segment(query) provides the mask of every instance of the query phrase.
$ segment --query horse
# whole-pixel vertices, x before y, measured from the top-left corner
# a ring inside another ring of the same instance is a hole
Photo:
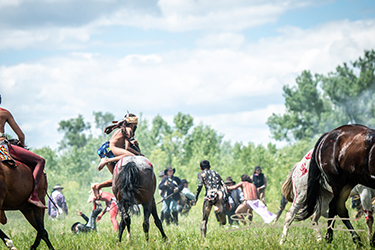
[[[350,232],[355,244],[362,245],[360,237],[355,231],[348,218],[349,217],[345,202],[354,186],[361,184],[371,188],[375,188],[375,130],[369,128],[363,125],[355,124],[341,126],[321,136],[315,145],[311,160],[308,176],[307,196],[304,204],[304,208],[299,213],[302,219],[306,219],[313,214],[316,206],[320,204],[320,184],[327,181],[332,188],[333,192],[333,198],[329,205],[329,226],[325,237],[328,242],[332,242],[333,236],[334,216],[339,215]],[[370,244],[374,246],[375,234],[371,238]]]
[[[287,202],[293,202],[288,214],[286,215],[283,233],[280,244],[284,243],[286,239],[288,230],[293,220],[296,213],[303,206],[302,201],[306,198],[307,186],[307,177],[304,173],[309,170],[312,148],[304,157],[301,161],[296,164],[290,172],[282,187],[282,192],[285,200],[282,204],[275,220],[278,219],[284,209]],[[364,186],[358,183],[351,191],[350,195],[359,195],[361,203],[363,207],[367,225],[369,238],[371,237],[373,221],[371,200],[375,195],[375,190]],[[328,195],[321,197],[323,203],[322,210],[320,211],[315,210],[313,220],[317,224],[320,216],[318,212],[325,217],[325,212],[328,208],[328,204],[333,196],[332,189],[325,182],[326,186],[325,191]],[[317,240],[320,241],[321,237],[319,230],[317,228]],[[305,165],[306,170],[303,169]]]
[[[159,230],[164,241],[168,238],[167,237],[163,230],[162,223],[158,217],[154,195],[156,188],[156,179],[151,162],[146,158],[142,156],[127,156],[117,162],[113,174],[113,192],[117,200],[121,214],[121,221],[119,227],[119,241],[121,242],[122,235],[126,226],[127,229],[127,235],[128,241],[131,237],[130,228],[131,218],[130,220],[129,210],[135,205],[140,203],[143,207],[144,218],[143,227],[147,242],[149,238],[148,231],[149,233],[149,218],[151,213],[153,217],[155,224]]]
[[[312,151],[311,149],[302,159],[300,162],[296,163],[292,169],[289,173],[285,181],[282,186],[282,193],[287,201],[293,202],[285,218],[283,232],[280,241],[280,246],[286,241],[288,230],[295,217],[298,221],[299,219],[296,215],[302,208],[307,195],[307,188],[308,174],[310,166],[310,162]],[[322,239],[320,231],[318,227],[317,227],[320,216],[327,211],[329,203],[333,197],[332,191],[326,182],[325,184],[318,187],[316,187],[320,189],[320,194],[321,204],[315,208],[312,219],[318,242]]]
[[[34,182],[33,178],[32,171],[29,167],[19,161],[15,161],[17,165],[16,167],[0,161],[0,221],[3,225],[7,223],[7,219],[5,215],[4,211],[9,210],[19,210],[25,217],[32,226],[36,229],[37,233],[36,239],[30,249],[36,250],[42,238],[45,241],[49,249],[54,249],[48,237],[48,234],[44,227],[44,217],[45,209],[36,206],[28,202],[28,199],[33,189]],[[41,177],[38,190],[38,195],[40,200],[45,205],[45,198],[47,187],[47,180],[45,174],[43,179]],[[0,229],[0,237],[9,249],[15,250],[16,249],[11,239]]]

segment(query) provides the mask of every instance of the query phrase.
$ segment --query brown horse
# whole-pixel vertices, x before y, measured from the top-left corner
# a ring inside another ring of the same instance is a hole
[[[355,243],[362,244],[358,235],[353,229],[349,219],[348,211],[345,206],[345,202],[354,186],[361,184],[371,188],[375,188],[375,130],[362,125],[344,125],[333,130],[323,135],[316,144],[312,156],[308,180],[307,198],[304,204],[305,207],[300,214],[302,219],[309,217],[313,212],[315,206],[319,203],[320,191],[319,187],[326,179],[332,188],[334,197],[329,205],[329,216],[332,220],[328,221],[329,225],[326,236],[326,240],[331,243],[333,236],[334,215],[339,215],[350,232]],[[375,233],[370,243],[374,245]]]
[[[31,249],[36,249],[40,243],[41,239],[44,240],[50,249],[54,249],[48,237],[48,234],[44,227],[44,217],[45,209],[36,206],[28,202],[28,199],[33,189],[33,177],[31,169],[25,165],[17,161],[17,167],[10,166],[6,163],[0,162],[0,221],[3,225],[7,223],[7,219],[4,212],[6,210],[20,210],[25,217],[29,222],[37,231],[37,235],[35,241],[31,247]],[[47,187],[47,181],[45,175],[40,182],[38,191],[38,195],[43,204],[45,204],[45,198]],[[9,237],[0,229],[0,238],[2,239],[9,249],[16,249]]]
[[[121,221],[119,227],[119,241],[121,241],[123,231],[127,226],[127,237],[129,240],[131,236],[130,227],[131,220],[129,214],[129,209],[132,209],[134,205],[139,204],[143,206],[144,217],[143,230],[146,236],[146,240],[148,240],[149,224],[149,218],[151,213],[153,217],[155,224],[158,228],[165,242],[167,237],[164,232],[161,221],[158,216],[154,196],[156,185],[156,179],[152,165],[148,159],[142,156],[128,156],[120,160],[116,165],[113,174],[113,192],[116,197],[121,214],[122,212]]]

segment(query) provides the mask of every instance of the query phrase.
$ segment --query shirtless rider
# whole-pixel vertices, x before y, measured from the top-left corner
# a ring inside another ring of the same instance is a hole
[[[30,167],[33,173],[34,183],[33,191],[27,201],[39,207],[43,208],[47,208],[40,200],[38,196],[38,185],[43,175],[45,160],[41,157],[24,148],[25,137],[23,132],[14,119],[11,113],[7,109],[0,108],[0,144],[7,148],[10,155],[15,159],[25,164]],[[19,141],[17,146],[11,144],[6,140],[5,129],[5,125],[7,122],[17,136]],[[1,94],[0,96],[0,105],[1,103]]]

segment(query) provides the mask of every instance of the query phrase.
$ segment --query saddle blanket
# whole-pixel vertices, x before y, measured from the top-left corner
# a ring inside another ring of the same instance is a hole
[[[10,165],[14,167],[17,167],[17,164],[16,163],[12,158],[7,150],[4,145],[0,145],[0,161],[7,163]]]
[[[259,215],[261,216],[265,223],[269,223],[274,219],[276,218],[276,215],[268,211],[266,206],[265,206],[263,202],[258,199],[259,200],[248,200],[247,202],[250,207]]]

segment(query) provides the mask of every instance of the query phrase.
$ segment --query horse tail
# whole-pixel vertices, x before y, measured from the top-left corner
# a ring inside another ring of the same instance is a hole
[[[128,212],[129,210],[133,208],[133,205],[137,204],[136,197],[135,199],[135,194],[139,192],[138,188],[140,187],[140,176],[138,167],[134,161],[130,161],[130,162],[123,166],[116,179],[115,184],[114,193],[118,199],[118,204],[120,208],[120,211],[124,212]]]
[[[304,202],[304,208],[298,213],[297,220],[304,220],[310,217],[314,213],[315,209],[321,208],[321,197],[323,193],[324,178],[320,169],[316,161],[316,153],[319,145],[327,133],[325,133],[320,137],[315,146],[311,157],[309,169],[308,174],[308,184],[306,198]]]
[[[282,194],[289,202],[293,202],[294,197],[293,190],[293,184],[292,179],[293,173],[298,164],[297,162],[289,173],[287,177],[287,178],[282,185]]]

